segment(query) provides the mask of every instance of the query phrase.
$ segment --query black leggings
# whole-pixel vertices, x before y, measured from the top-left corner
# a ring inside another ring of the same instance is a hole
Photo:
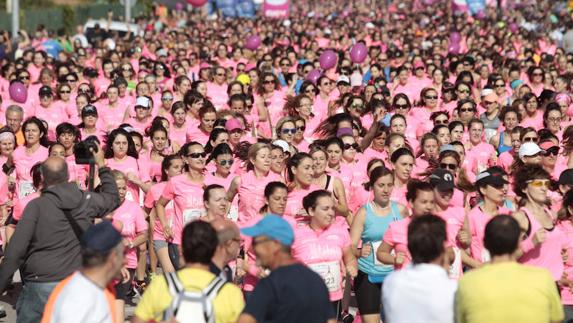
[[[381,308],[381,283],[373,283],[369,281],[367,274],[359,270],[357,276],[354,280],[354,288],[356,296],[356,300],[358,304],[358,309],[362,315],[380,314]]]
[[[116,293],[116,299],[121,300],[127,301],[127,295],[132,287],[133,280],[135,275],[135,269],[128,269],[129,273],[129,279],[128,281],[124,283],[120,281],[115,285]]]

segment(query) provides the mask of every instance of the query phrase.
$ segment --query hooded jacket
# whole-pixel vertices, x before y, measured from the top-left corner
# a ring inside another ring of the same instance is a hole
[[[0,265],[0,294],[6,289],[10,279],[16,270],[20,267],[23,280],[31,282],[57,282],[68,276],[81,267],[81,253],[80,242],[63,210],[69,210],[71,216],[83,232],[93,223],[94,219],[105,216],[118,207],[120,203],[118,191],[114,178],[109,168],[104,167],[99,169],[99,175],[101,182],[100,192],[88,192],[80,190],[75,183],[62,183],[49,187],[42,191],[42,195],[28,203],[6,250],[4,261]]]

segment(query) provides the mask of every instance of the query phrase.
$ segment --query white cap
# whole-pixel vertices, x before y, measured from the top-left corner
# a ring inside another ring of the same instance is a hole
[[[366,28],[371,29],[375,28],[375,25],[371,22],[367,22],[365,25]]]
[[[141,106],[145,108],[151,108],[150,104],[150,100],[146,97],[142,96],[138,96],[135,103],[135,106]]]
[[[283,152],[290,152],[290,145],[284,140],[280,139],[273,141],[273,145],[274,145],[278,146],[282,148]]]
[[[337,80],[337,83],[344,82],[348,83],[349,85],[350,83],[350,78],[348,76],[344,75],[340,75]]]
[[[545,151],[539,147],[536,143],[532,142],[525,142],[521,144],[519,151],[519,157],[522,158],[528,156],[533,156],[539,153],[545,153]]]
[[[168,56],[168,53],[166,49],[162,48],[163,49],[159,49],[156,53],[158,57],[164,56]]]
[[[483,89],[480,94],[482,96],[480,97],[484,97],[490,94],[494,93],[493,89],[485,88],[487,89]]]

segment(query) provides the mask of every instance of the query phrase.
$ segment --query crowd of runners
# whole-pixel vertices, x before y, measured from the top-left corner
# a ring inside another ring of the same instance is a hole
[[[125,322],[125,304],[136,304],[134,323],[191,318],[172,307],[180,290],[195,289],[211,303],[215,322],[360,322],[454,322],[549,322],[573,318],[573,184],[573,19],[565,1],[501,1],[476,14],[455,11],[448,1],[334,1],[291,1],[289,18],[224,19],[198,10],[160,10],[135,20],[143,32],[122,34],[105,24],[70,36],[40,27],[13,40],[6,32],[0,45],[0,165],[0,206],[5,257],[0,267],[0,291],[8,289],[15,269],[21,268],[25,294],[37,287],[39,309],[33,317],[31,307],[18,306],[19,322],[37,322],[43,313],[45,322],[78,322],[75,302],[86,290],[76,277],[64,281],[81,289],[73,292],[58,284],[50,301],[46,298],[62,277],[42,271],[65,268],[66,276],[81,268],[44,260],[61,252],[66,244],[40,245],[41,239],[58,237],[65,226],[68,242],[81,246],[83,276],[89,277],[105,264],[112,292],[91,310],[109,322]],[[69,214],[73,198],[62,193],[59,207],[67,215],[51,226],[43,223],[48,201],[64,164],[70,182],[84,191],[95,185],[91,215],[105,220],[81,235]],[[92,166],[75,161],[79,146],[92,152]],[[124,260],[120,262],[108,255],[120,245]],[[512,260],[531,267],[518,267]]]

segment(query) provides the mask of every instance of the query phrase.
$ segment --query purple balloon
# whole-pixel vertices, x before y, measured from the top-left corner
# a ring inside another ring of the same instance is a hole
[[[195,7],[200,7],[204,5],[209,1],[207,0],[187,0],[188,3]]]
[[[363,62],[366,59],[368,50],[367,49],[366,45],[363,43],[359,42],[352,46],[350,53],[351,60],[355,63],[359,64]]]
[[[320,55],[319,60],[320,66],[323,70],[327,70],[336,66],[337,61],[337,57],[336,53],[332,50],[331,51],[330,49],[325,51]]]
[[[509,30],[513,33],[517,33],[519,29],[519,27],[517,23],[511,23],[509,26]]]
[[[256,50],[260,46],[262,42],[261,38],[257,35],[251,35],[246,39],[245,48],[249,49],[250,50]]]
[[[448,49],[448,52],[455,55],[459,54],[460,50],[460,46],[459,43],[451,43]]]
[[[486,13],[482,10],[478,12],[477,12],[475,16],[477,19],[482,20],[486,18]]]
[[[459,32],[455,31],[450,34],[450,41],[453,43],[459,43],[461,40],[461,34]]]
[[[428,5],[433,5],[438,1],[434,0],[425,0],[425,4]]]
[[[25,103],[27,99],[27,90],[23,83],[17,82],[13,82],[9,87],[9,92],[10,98],[14,101],[18,103]]]
[[[175,7],[177,11],[179,11],[183,10],[183,4],[179,2],[177,3],[176,3]]]
[[[306,80],[311,81],[315,86],[318,80],[318,79],[322,74],[319,69],[315,69],[311,71],[307,74]]]

